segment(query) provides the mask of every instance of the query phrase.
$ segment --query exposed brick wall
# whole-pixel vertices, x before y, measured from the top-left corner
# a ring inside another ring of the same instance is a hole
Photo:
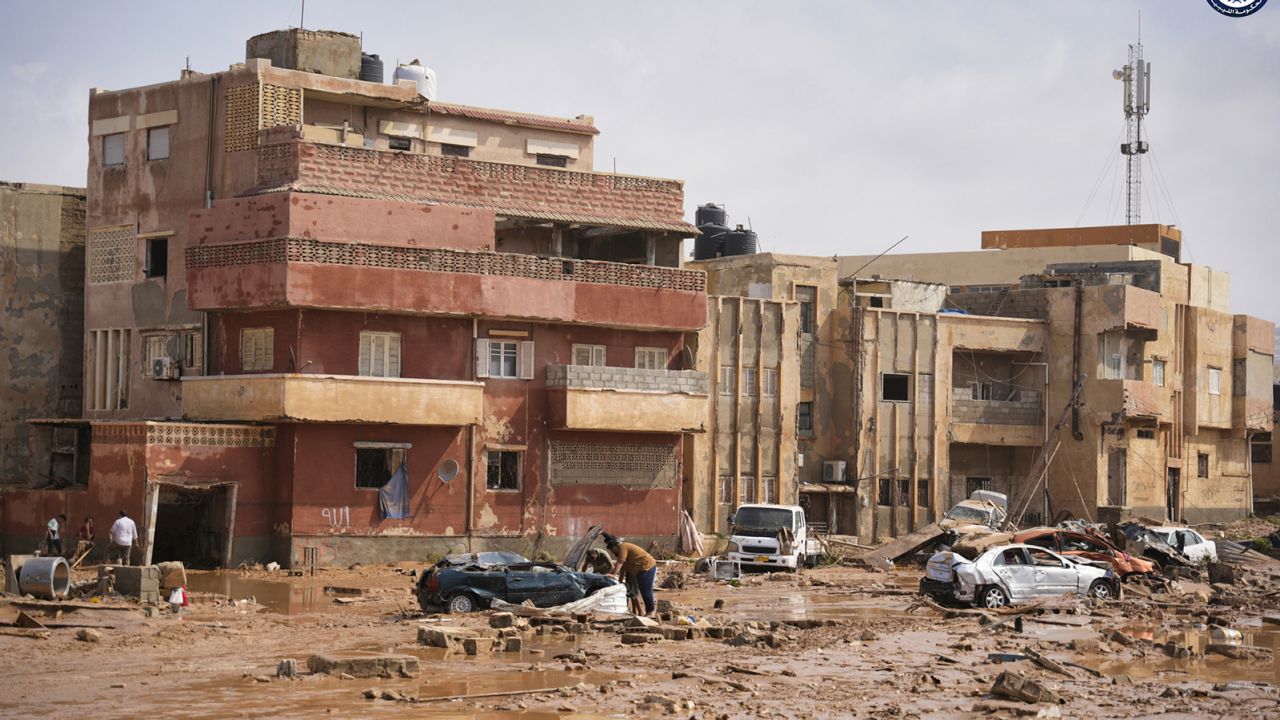
[[[629,219],[645,226],[669,225],[672,230],[688,228],[683,219],[683,185],[680,181],[483,162],[460,158],[400,153],[290,140],[286,143],[259,147],[259,186],[264,189],[292,183],[315,191],[328,190],[492,208],[509,214],[572,221],[579,217]]]
[[[1043,412],[1038,392],[1022,391],[1020,400],[973,400],[970,388],[952,388],[952,422],[986,424],[1011,425],[1040,425],[1043,421]]]
[[[547,370],[547,388],[575,388],[629,390],[702,394],[708,393],[708,378],[706,373],[695,371],[656,370],[605,366],[563,365],[548,365]]]
[[[970,292],[950,293],[947,299],[950,306],[960,308],[974,315],[981,315],[1030,319],[1048,319],[1048,303],[1046,290],[1041,288],[1035,289],[1010,289],[1007,294],[1003,292]]]

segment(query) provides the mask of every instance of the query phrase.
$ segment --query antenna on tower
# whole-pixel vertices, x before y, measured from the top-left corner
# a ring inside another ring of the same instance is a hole
[[[1123,105],[1126,118],[1125,142],[1121,143],[1121,152],[1126,158],[1126,224],[1139,224],[1141,220],[1142,155],[1148,153],[1149,145],[1142,137],[1142,122],[1150,107],[1150,80],[1151,64],[1144,61],[1140,34],[1141,22],[1139,13],[1139,41],[1128,46],[1128,63],[1121,69],[1113,71],[1113,78],[1123,81],[1124,100]]]

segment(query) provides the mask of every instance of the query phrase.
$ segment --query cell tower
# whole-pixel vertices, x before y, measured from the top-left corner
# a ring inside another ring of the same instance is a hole
[[[1141,211],[1142,155],[1149,151],[1148,143],[1142,138],[1142,121],[1149,111],[1150,103],[1150,77],[1151,65],[1143,61],[1143,47],[1140,40],[1128,46],[1128,63],[1121,69],[1113,71],[1113,78],[1123,81],[1126,124],[1125,142],[1121,144],[1121,152],[1126,158],[1126,223],[1132,225],[1141,223]]]

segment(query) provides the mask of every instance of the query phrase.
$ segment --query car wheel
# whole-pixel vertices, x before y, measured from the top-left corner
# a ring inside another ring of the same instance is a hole
[[[1095,598],[1101,600],[1115,599],[1115,593],[1110,583],[1104,580],[1095,580],[1091,585],[1087,593],[1089,597]]]
[[[448,600],[447,609],[449,613],[468,613],[476,611],[479,606],[475,597],[467,593],[461,593],[456,595]]]
[[[984,607],[990,609],[996,609],[1006,607],[1009,603],[1008,595],[999,586],[989,586],[979,594],[980,604]]]
[[[791,572],[799,572],[800,568],[807,567],[807,560],[805,555],[801,554],[797,558],[795,567],[791,569]]]

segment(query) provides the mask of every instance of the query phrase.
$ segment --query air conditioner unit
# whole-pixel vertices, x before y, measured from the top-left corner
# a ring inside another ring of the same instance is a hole
[[[179,365],[175,358],[166,356],[154,358],[152,366],[152,377],[157,380],[175,380],[179,378]]]
[[[825,461],[823,464],[823,482],[832,483],[836,483],[843,482],[847,465],[846,461]]]

